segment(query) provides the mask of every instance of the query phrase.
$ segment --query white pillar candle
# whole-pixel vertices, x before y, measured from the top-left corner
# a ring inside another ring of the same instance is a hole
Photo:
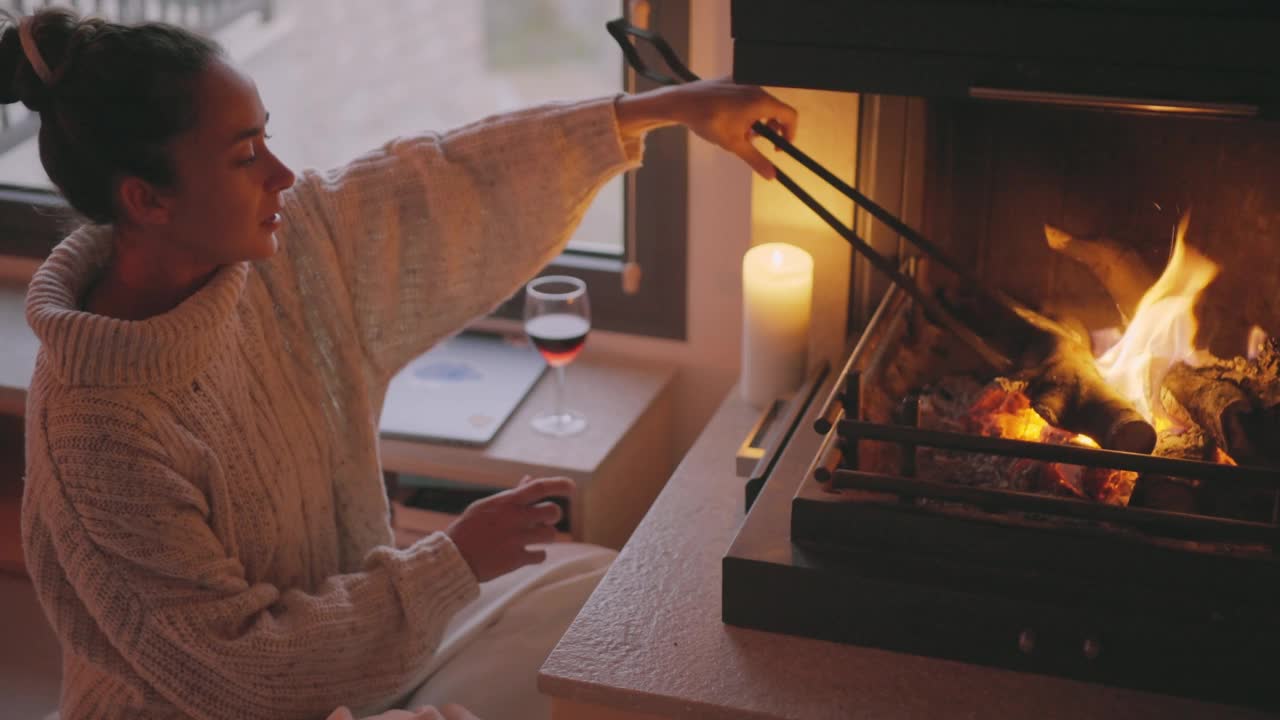
[[[806,251],[785,243],[765,243],[748,249],[743,258],[743,334],[740,388],[744,399],[753,406],[763,408],[776,399],[797,389],[805,377],[812,303],[813,259]]]

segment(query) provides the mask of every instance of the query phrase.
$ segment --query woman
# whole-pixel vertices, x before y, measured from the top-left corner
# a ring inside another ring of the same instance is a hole
[[[394,550],[377,454],[377,420],[389,379],[406,363],[515,291],[561,250],[599,187],[610,177],[639,164],[646,130],[678,123],[737,154],[767,177],[773,168],[749,143],[751,122],[764,118],[790,136],[796,113],[758,89],[712,81],[649,93],[533,108],[450,131],[397,139],[334,171],[296,176],[267,149],[267,110],[253,85],[211,42],[166,25],[122,26],[47,9],[4,28],[0,41],[0,102],[20,101],[41,115],[40,156],[50,178],[87,223],[58,246],[30,283],[26,317],[42,343],[28,400],[23,536],[29,571],[64,652],[63,717],[321,718],[340,705],[370,713],[390,706],[457,659],[439,646],[454,613],[486,619],[479,584],[541,561],[560,511],[549,499],[572,490],[567,479],[536,479],[472,505],[449,528]]]

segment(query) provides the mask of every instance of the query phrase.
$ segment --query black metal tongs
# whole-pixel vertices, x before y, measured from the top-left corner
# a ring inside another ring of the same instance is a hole
[[[893,214],[843,181],[761,121],[756,121],[751,129],[852,200],[857,205],[888,226],[934,261],[951,271],[972,288],[989,295],[996,301],[1032,324],[1065,332],[1057,323],[997,289],[986,287],[974,274]],[[876,268],[919,303],[929,316],[967,345],[999,372],[1008,372],[1014,367],[1011,360],[984,340],[946,308],[918,286],[912,278],[900,271],[894,261],[882,255],[839,220],[783,171],[775,168],[777,180],[823,220]],[[676,85],[700,80],[698,76],[691,72],[661,35],[633,25],[623,17],[606,23],[607,30],[620,46],[629,65],[640,75],[660,85]],[[658,53],[675,77],[659,72],[645,63],[631,37],[648,42]]]

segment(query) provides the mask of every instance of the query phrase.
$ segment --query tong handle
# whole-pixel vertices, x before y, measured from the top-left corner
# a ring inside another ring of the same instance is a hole
[[[972,287],[983,288],[984,284],[967,268],[892,213],[836,176],[815,160],[763,123],[758,121],[752,124],[752,130],[801,164],[875,218],[882,222],[933,260],[954,273]],[[635,26],[623,17],[606,23],[606,28],[620,46],[627,61],[637,73],[660,85],[673,85],[701,79],[689,70],[661,35]],[[1060,332],[1065,332],[1059,324],[998,289],[986,288],[996,300],[1033,324]],[[630,37],[649,42],[679,79],[658,72],[646,65]]]
[[[986,342],[921,290],[912,279],[901,274],[893,262],[878,252],[832,215],[780,169],[776,169],[776,179],[819,216],[877,268],[916,299],[941,325],[955,334],[995,368],[1006,372],[1013,365],[1009,359]],[[698,76],[691,72],[661,35],[635,26],[623,17],[606,23],[606,29],[620,46],[627,61],[638,74],[658,84],[670,86],[700,80]],[[976,285],[978,280],[891,213],[837,177],[764,123],[756,120],[751,129],[783,151],[932,257]],[[631,38],[651,43],[676,78],[648,67]]]
[[[640,75],[660,85],[670,86],[701,80],[683,62],[662,35],[633,25],[625,17],[606,22],[606,29],[619,45],[629,65]],[[829,181],[840,181],[784,138],[759,121],[752,124],[752,130],[807,166]],[[645,63],[631,37],[646,41],[656,49],[668,67],[677,77],[662,74]]]
[[[678,55],[661,35],[633,25],[626,18],[620,18],[606,22],[606,29],[620,46],[627,61],[638,74],[660,85],[675,85],[701,80],[698,76],[689,70]],[[646,41],[656,49],[668,67],[677,77],[666,75],[650,68],[641,57],[637,45],[632,42],[631,37]]]

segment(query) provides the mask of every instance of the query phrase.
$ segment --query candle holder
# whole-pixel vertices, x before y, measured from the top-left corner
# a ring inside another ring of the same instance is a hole
[[[776,400],[796,390],[804,380],[807,368],[814,265],[812,256],[801,248],[785,243],[766,243],[750,248],[743,256],[743,333],[740,390],[744,399],[752,406],[763,409]]]

